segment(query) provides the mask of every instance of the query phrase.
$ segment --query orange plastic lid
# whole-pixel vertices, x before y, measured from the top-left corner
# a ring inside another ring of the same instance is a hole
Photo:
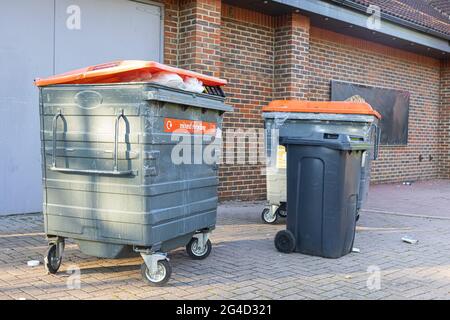
[[[381,119],[381,115],[366,102],[335,101],[322,101],[318,102],[314,101],[284,100],[275,100],[268,105],[262,108],[262,112],[288,112],[311,113],[347,114],[373,115],[379,119]]]
[[[165,71],[177,74],[183,78],[189,77],[196,78],[201,81],[207,86],[222,86],[227,84],[226,80],[221,79],[210,76],[203,75],[199,73],[169,66],[152,61],[127,60],[117,61],[86,67],[61,74],[42,79],[35,79],[35,86],[43,86],[57,84],[70,84],[105,83],[132,82],[149,73],[155,73]]]

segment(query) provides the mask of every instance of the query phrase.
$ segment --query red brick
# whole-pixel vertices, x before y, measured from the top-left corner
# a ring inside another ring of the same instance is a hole
[[[224,4],[217,0],[161,0],[165,5],[165,63],[225,78],[230,82],[226,88],[227,102],[235,108],[234,112],[225,114],[224,124],[225,128],[263,128],[260,109],[273,99],[288,98],[322,100],[330,100],[330,80],[334,79],[396,89],[408,90],[411,94],[408,146],[381,146],[379,160],[374,163],[372,175],[374,182],[388,182],[440,178],[450,178],[450,62],[440,62],[439,60],[310,26],[309,18],[296,13],[277,17]],[[221,165],[219,172],[220,180],[219,192],[222,199],[233,199],[252,200],[265,198],[265,177],[262,173],[263,165],[237,165]],[[419,163],[419,155],[425,159]]]

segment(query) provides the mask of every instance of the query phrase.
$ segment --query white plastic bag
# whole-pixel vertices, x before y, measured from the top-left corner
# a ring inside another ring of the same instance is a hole
[[[183,82],[182,77],[177,74],[164,71],[162,71],[152,75],[150,82],[166,86],[196,93],[200,93],[204,92],[205,88],[202,82],[196,78],[187,77]]]
[[[178,75],[177,74],[164,71],[162,71],[152,75],[150,82],[170,87],[180,89],[184,89],[185,85],[182,78]]]
[[[129,73],[131,74],[129,75],[122,76],[122,82],[147,82],[151,80],[152,78],[152,73],[149,71],[144,71],[146,72],[141,72],[137,75],[133,73]]]
[[[197,93],[201,93],[204,92],[205,88],[203,85],[202,81],[201,81],[196,78],[187,77],[184,81],[185,88],[184,90]]]

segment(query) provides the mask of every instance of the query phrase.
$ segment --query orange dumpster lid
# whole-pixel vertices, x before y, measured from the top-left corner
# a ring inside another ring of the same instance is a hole
[[[262,108],[262,112],[288,112],[311,113],[319,113],[342,114],[349,114],[372,115],[381,120],[381,115],[375,110],[368,103],[364,102],[342,101],[310,101],[288,100],[276,100],[271,102],[266,106]]]
[[[222,86],[227,84],[226,80],[220,79],[215,77],[203,75],[199,73],[169,66],[153,61],[126,60],[115,61],[83,68],[71,71],[61,74],[42,79],[39,78],[35,79],[35,86],[44,86],[56,84],[75,84],[98,83],[113,83],[133,81],[133,79],[138,79],[142,76],[149,73],[155,73],[165,71],[177,74],[183,78],[189,77],[196,78],[201,81],[207,86]]]

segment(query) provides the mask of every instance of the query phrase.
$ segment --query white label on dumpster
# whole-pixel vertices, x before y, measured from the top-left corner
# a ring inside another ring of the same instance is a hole
[[[280,145],[279,144],[277,151],[277,156],[276,167],[279,168],[283,169],[286,168],[286,150],[284,146]]]
[[[216,134],[216,123],[212,122],[208,122],[195,120],[184,119],[164,118],[164,132],[180,132],[185,131],[191,134],[195,134],[214,135]]]
[[[362,167],[364,168],[366,164],[367,154],[366,150],[364,153],[363,151],[361,163],[361,167]]]

